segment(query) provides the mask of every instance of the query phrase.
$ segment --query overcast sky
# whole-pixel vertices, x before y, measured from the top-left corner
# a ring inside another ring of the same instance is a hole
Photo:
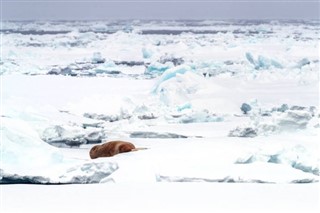
[[[119,1],[101,0],[84,1],[78,0],[18,0],[2,0],[1,16],[3,20],[81,20],[104,19],[319,19],[320,4],[318,0],[232,0],[206,0],[201,1],[191,0],[176,0],[172,1],[166,0],[137,0],[117,0]]]

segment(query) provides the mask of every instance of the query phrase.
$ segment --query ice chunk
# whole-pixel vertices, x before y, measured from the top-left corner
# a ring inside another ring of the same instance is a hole
[[[163,133],[151,132],[135,131],[137,132],[132,132],[130,135],[131,138],[188,138],[188,136],[176,134],[174,133],[166,133],[168,132]]]
[[[202,80],[203,77],[199,76],[196,74],[189,72],[188,72],[184,74],[179,74],[174,78],[168,80],[162,83],[159,87],[160,88],[158,94],[158,96],[161,102],[167,106],[171,106],[174,107],[183,105],[190,102],[194,97],[197,97],[197,93],[202,89],[199,89],[205,85],[206,84]]]
[[[132,115],[125,111],[121,109],[122,110],[118,113],[120,114],[112,114],[108,115],[106,114],[88,113],[84,113],[83,116],[89,118],[93,119],[106,121],[109,122],[113,122],[125,119],[128,119],[132,117]]]
[[[186,110],[187,109],[191,109],[192,108],[192,104],[188,102],[189,103],[185,103],[179,106],[177,106],[177,110],[180,111]]]
[[[97,69],[111,68],[116,67],[116,65],[114,61],[109,59],[110,60],[104,60],[106,61],[102,64],[98,66],[97,65]]]
[[[204,171],[186,170],[166,171],[162,171],[156,176],[157,182],[218,182],[241,183],[306,183],[319,182],[319,177],[312,174],[307,173],[294,169],[289,166],[285,165],[269,163],[265,162],[254,162],[256,163],[244,164],[236,164],[230,165],[226,168],[222,167]]]
[[[252,64],[255,65],[256,63],[256,62],[253,57],[251,53],[247,52],[246,55],[247,60]]]
[[[3,117],[1,117],[3,124],[1,128],[2,141],[1,142],[2,164],[3,170],[9,173],[15,173],[19,171],[26,173],[30,173],[32,169],[44,167],[62,162],[64,158],[60,151],[57,148],[53,147],[41,140],[37,132],[33,129],[25,122],[19,120]]]
[[[48,127],[42,132],[42,139],[51,145],[59,147],[66,147],[79,146],[83,144],[92,143],[99,143],[106,137],[104,133],[101,129],[95,128],[85,128],[77,126],[63,125],[56,125]]]
[[[156,111],[157,108],[158,110],[158,105],[157,107],[149,108],[151,107],[144,104],[143,105],[137,106],[133,111],[133,115],[138,117],[139,119],[144,120],[155,119],[159,117],[159,112]]]
[[[280,69],[284,68],[282,64],[277,61],[273,59],[271,59],[261,55],[260,54],[256,60],[255,60],[251,53],[248,53],[247,51],[246,56],[247,60],[253,65],[254,65],[254,68],[258,70],[263,69],[269,69],[271,67],[279,68]]]
[[[143,61],[128,61],[122,60],[124,61],[115,61],[115,64],[118,65],[123,65],[131,67],[134,66],[141,66],[145,65],[145,62]]]
[[[101,53],[99,52],[94,52],[91,60],[93,64],[97,64],[104,63],[105,61],[105,59],[103,58]]]
[[[44,175],[44,176],[29,175],[11,174],[6,172],[0,169],[0,184],[82,184],[99,183],[118,169],[118,165],[116,163],[108,162],[92,162],[88,163],[82,164],[69,168],[65,171],[59,176],[48,176]]]
[[[242,127],[238,127],[235,129],[230,131],[229,136],[232,137],[255,137],[259,134],[257,134],[257,130],[253,128],[249,127],[241,128]]]
[[[122,31],[126,33],[130,33],[134,31],[134,27],[130,24],[126,24],[122,29]]]
[[[273,59],[270,59],[266,57],[260,55],[259,57],[258,55],[258,60],[256,65],[256,69],[261,69],[265,68],[267,69],[271,67],[272,66],[276,68],[280,68],[280,69],[284,67],[278,62]]]
[[[90,132],[86,134],[84,139],[86,140],[87,144],[97,143],[101,143],[103,139],[107,138],[106,137],[105,133],[102,131],[90,131]]]
[[[276,124],[278,125],[281,130],[291,130],[302,129],[306,128],[307,125],[309,121],[312,117],[310,113],[311,112],[305,111],[293,110],[289,110],[284,113],[280,114],[275,120]]]
[[[207,82],[206,82],[204,77],[194,73],[194,70],[190,66],[182,65],[177,67],[172,68],[163,73],[162,75],[155,84],[152,90],[152,93],[158,96],[158,97],[163,104],[167,106],[172,106],[176,108],[177,106],[181,106],[187,103],[190,103],[190,100],[197,96],[197,92],[202,90],[200,89],[205,86]]]
[[[281,164],[289,166],[299,170],[319,176],[319,159],[316,154],[311,153],[305,146],[301,145],[295,145],[295,146],[274,151],[270,153],[265,153],[265,150],[262,149],[244,158],[239,158],[236,163],[244,164],[248,164],[256,162],[266,162],[270,163]],[[315,150],[310,150],[313,151]]]
[[[0,169],[0,184],[47,184],[51,182],[51,181],[49,177],[39,176],[24,175],[14,174],[9,174]]]
[[[298,62],[297,63],[295,67],[296,68],[297,68],[301,69],[302,67],[311,63],[307,58],[304,58],[302,59]]]
[[[250,105],[246,103],[243,103],[240,109],[241,109],[241,111],[245,114],[246,114],[252,109]]]
[[[289,108],[290,107],[286,104],[282,104],[279,108],[273,108],[272,111],[284,112],[288,110]]]
[[[187,65],[179,65],[181,66],[174,67],[167,70],[162,74],[160,78],[155,85],[152,91],[154,93],[159,92],[160,85],[164,83],[166,81],[177,76],[177,74],[183,74],[187,72],[194,72],[193,68]]]
[[[289,131],[294,131],[300,129],[305,129],[308,125],[317,112],[317,108],[313,106],[309,107],[295,106],[290,107],[286,104],[283,104],[279,107],[274,107],[270,110],[264,110],[258,107],[257,108],[253,108],[255,112],[250,115],[251,123],[244,127],[238,127],[235,129],[230,131],[229,136],[240,137],[246,136],[247,130],[250,129],[255,129],[256,135],[269,135],[273,133],[277,133]]]
[[[306,110],[304,111],[308,110],[308,108],[303,106],[300,106],[294,105],[290,107],[290,110],[300,110],[298,111],[302,110]]]
[[[193,110],[187,109],[188,111],[180,115],[171,115],[174,117],[173,121],[179,123],[193,123],[212,122],[221,122],[225,119],[221,116],[217,116],[216,114],[212,113],[211,113],[207,110],[199,110],[195,111]],[[179,108],[178,109],[179,111]]]
[[[144,47],[143,49],[142,47],[142,51],[143,57],[144,59],[148,59],[152,57],[153,53],[154,52],[150,49]]]
[[[184,59],[181,57],[176,57],[173,55],[166,54],[162,56],[161,56],[159,60],[160,63],[164,64],[170,62],[175,66],[176,66],[180,65],[184,63]]]
[[[173,64],[171,63],[167,63],[163,64],[158,62],[154,62],[149,65],[148,66],[146,69],[145,73],[162,73],[169,69],[173,67]]]
[[[108,176],[118,169],[118,165],[116,163],[106,162],[90,162],[92,163],[87,163],[76,166],[69,169],[63,175],[59,177],[59,182],[62,183],[74,183],[78,184],[95,183],[99,183],[100,181]]]
[[[276,163],[286,164],[291,166],[294,168],[301,170],[305,172],[311,173],[319,176],[319,160],[315,155],[311,154],[305,146],[301,145],[297,145],[289,149],[286,149],[281,152],[273,158],[273,162]]]
[[[42,134],[42,139],[48,143],[52,145],[60,147],[64,145],[71,146],[79,146],[82,144],[88,143],[87,142],[84,137],[85,137],[85,133],[83,128],[77,127],[64,126],[54,125],[56,126],[49,127],[44,130]]]

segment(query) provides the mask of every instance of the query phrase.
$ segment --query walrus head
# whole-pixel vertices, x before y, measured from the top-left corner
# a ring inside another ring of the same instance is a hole
[[[98,158],[97,151],[97,150],[100,145],[96,145],[92,147],[89,153],[90,154],[90,158],[93,159]]]

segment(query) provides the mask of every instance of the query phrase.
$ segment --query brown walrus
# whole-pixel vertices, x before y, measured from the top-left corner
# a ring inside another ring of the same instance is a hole
[[[91,149],[89,154],[90,154],[91,159],[93,159],[101,157],[111,157],[117,154],[127,152],[136,151],[145,149],[147,148],[136,148],[132,143],[123,141],[112,141],[99,145],[93,146]]]

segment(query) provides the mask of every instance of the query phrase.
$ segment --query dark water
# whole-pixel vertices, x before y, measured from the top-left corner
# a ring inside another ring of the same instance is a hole
[[[184,20],[162,21],[157,20],[139,21],[133,21],[123,20],[121,21],[54,21],[48,22],[26,21],[18,21],[6,22],[20,27],[10,27],[10,26],[0,29],[0,32],[6,34],[38,35],[47,35],[66,34],[72,32],[75,28],[81,33],[86,33],[88,32],[110,34],[115,33],[119,31],[132,32],[134,28],[144,26],[144,30],[141,30],[139,33],[147,35],[178,35],[183,33],[204,34],[208,34],[227,33],[227,30],[207,30],[206,27],[212,28],[214,26],[221,27],[226,26],[256,26],[264,24],[271,25],[290,25],[295,26],[302,25],[320,27],[320,20],[283,20],[279,21],[265,20],[235,20],[221,21],[199,20]],[[273,31],[258,31],[250,30],[252,31],[235,30],[231,33],[238,34],[259,34],[257,33],[269,34]],[[61,30],[54,30],[50,29],[50,26],[54,26],[54,28],[60,28],[56,26],[61,26]],[[147,26],[156,26],[160,29],[147,29]],[[192,27],[202,27],[199,29],[192,29]],[[33,29],[28,29],[28,25],[32,26]],[[179,27],[184,27],[188,29],[179,29]],[[40,29],[34,29],[37,25]],[[172,27],[176,27],[176,29],[172,29]],[[45,25],[45,28],[41,27]]]

